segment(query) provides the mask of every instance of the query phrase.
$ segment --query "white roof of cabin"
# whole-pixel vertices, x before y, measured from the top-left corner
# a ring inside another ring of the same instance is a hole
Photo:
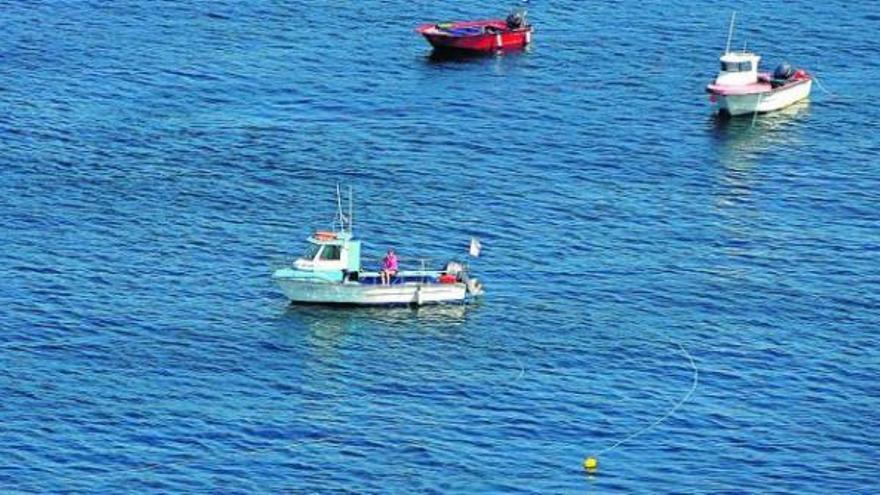
[[[721,56],[720,59],[723,62],[740,62],[755,61],[761,58],[758,55],[750,52],[728,52]]]

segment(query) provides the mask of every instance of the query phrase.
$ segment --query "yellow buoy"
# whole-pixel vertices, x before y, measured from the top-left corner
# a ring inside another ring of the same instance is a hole
[[[591,472],[596,470],[598,465],[597,459],[593,457],[588,457],[584,460],[583,465],[586,470]]]

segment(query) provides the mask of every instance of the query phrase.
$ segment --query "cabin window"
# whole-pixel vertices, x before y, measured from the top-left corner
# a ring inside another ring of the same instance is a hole
[[[341,259],[341,247],[336,245],[325,245],[321,253],[320,259],[333,261]]]
[[[722,71],[727,72],[750,72],[752,69],[752,65],[751,61],[747,61],[743,62],[721,62]]]
[[[322,246],[315,244],[310,244],[302,256],[303,259],[309,260],[313,260]]]

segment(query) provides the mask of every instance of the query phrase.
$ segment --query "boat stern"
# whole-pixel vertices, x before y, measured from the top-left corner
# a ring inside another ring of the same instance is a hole
[[[485,295],[485,290],[483,284],[476,278],[472,278],[474,277],[468,279],[465,285],[466,287],[466,295],[468,299],[478,298]]]

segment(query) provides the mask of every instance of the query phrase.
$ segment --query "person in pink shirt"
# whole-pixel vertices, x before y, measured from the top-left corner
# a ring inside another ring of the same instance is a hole
[[[391,280],[398,270],[398,259],[393,249],[389,249],[383,260],[382,268],[380,274],[382,284],[386,285],[390,284]]]

